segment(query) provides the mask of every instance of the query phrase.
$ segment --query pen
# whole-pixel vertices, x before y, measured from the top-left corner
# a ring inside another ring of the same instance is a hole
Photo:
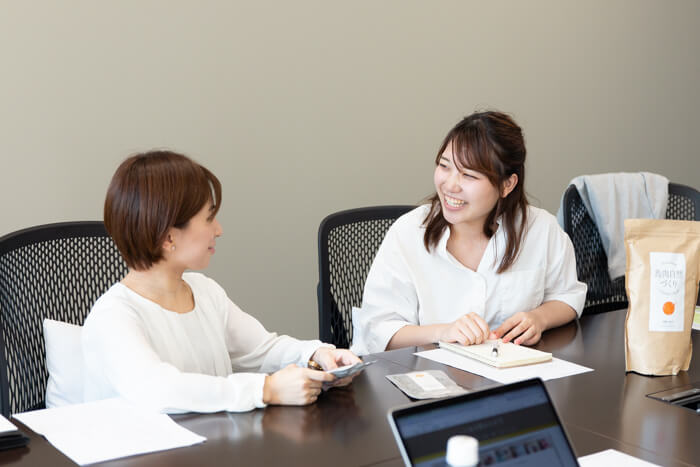
[[[500,344],[501,340],[497,338],[492,344],[491,356],[495,358],[499,357]]]

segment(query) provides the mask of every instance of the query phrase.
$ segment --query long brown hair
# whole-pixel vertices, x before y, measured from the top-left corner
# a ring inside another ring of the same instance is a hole
[[[466,117],[448,132],[442,143],[435,160],[437,166],[443,153],[451,142],[456,165],[460,168],[467,168],[483,174],[501,192],[505,182],[513,174],[517,174],[517,185],[505,198],[499,197],[497,204],[487,217],[483,229],[485,235],[489,238],[495,233],[495,220],[501,217],[501,225],[506,231],[506,249],[496,273],[504,272],[512,265],[519,253],[527,221],[527,198],[524,190],[526,150],[521,128],[508,115],[493,111],[475,113]],[[424,245],[428,251],[436,247],[449,224],[443,216],[439,197],[437,193],[429,198],[431,205],[430,210],[423,223],[426,228],[424,236]]]

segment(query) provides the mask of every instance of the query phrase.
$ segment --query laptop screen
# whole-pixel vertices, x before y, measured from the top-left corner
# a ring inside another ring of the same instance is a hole
[[[479,442],[479,465],[558,466],[577,466],[577,461],[543,384],[540,379],[535,379],[459,396],[392,410],[389,414],[389,420],[406,463],[417,466],[444,466],[447,441],[452,435],[463,434],[475,437]]]

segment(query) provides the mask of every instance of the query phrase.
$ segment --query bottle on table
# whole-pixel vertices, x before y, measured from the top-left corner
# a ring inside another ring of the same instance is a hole
[[[446,463],[452,467],[475,467],[479,464],[478,441],[475,437],[464,435],[456,435],[449,438],[447,444]]]

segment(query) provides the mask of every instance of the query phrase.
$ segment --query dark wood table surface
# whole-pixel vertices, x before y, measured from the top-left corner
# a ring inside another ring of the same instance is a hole
[[[402,462],[386,419],[386,413],[391,408],[411,401],[386,379],[384,375],[420,369],[441,369],[459,384],[470,389],[486,388],[499,383],[415,356],[416,347],[367,356],[378,361],[357,378],[350,387],[331,390],[323,394],[315,405],[304,407],[273,407],[242,414],[230,413],[179,415],[173,417],[178,423],[208,439],[205,443],[191,447],[126,458],[101,464],[112,466],[267,465],[400,466]],[[693,411],[648,398],[647,394],[700,381],[700,363],[694,359],[689,370],[672,377],[650,377],[624,372],[624,310],[584,317],[579,321],[545,333],[537,348],[552,352],[554,356],[590,367],[596,371],[545,382],[578,456],[612,448],[664,466],[700,465],[700,416]],[[27,430],[31,438],[29,447],[0,452],[0,464],[23,466],[46,465],[57,466],[74,464],[41,437]],[[700,333],[692,331],[694,350],[700,346]]]

